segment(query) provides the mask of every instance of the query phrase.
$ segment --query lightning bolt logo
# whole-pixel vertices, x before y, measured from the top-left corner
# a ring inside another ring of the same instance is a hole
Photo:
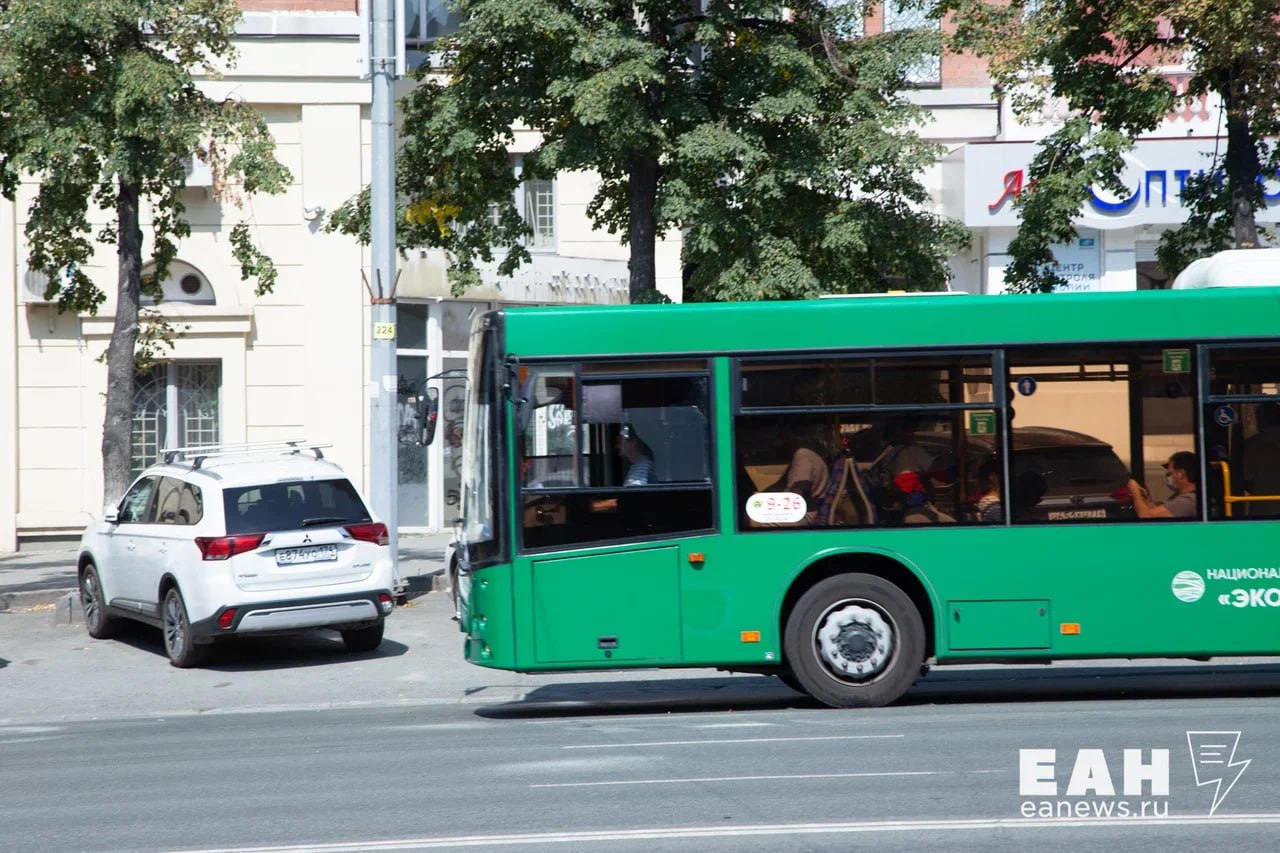
[[[1241,732],[1211,731],[1186,731],[1197,787],[1215,785],[1213,798],[1209,814],[1213,814],[1232,789],[1250,763],[1252,759],[1234,760]]]

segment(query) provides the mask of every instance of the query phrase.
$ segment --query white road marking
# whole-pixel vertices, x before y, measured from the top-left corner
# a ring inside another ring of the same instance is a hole
[[[677,746],[735,744],[754,743],[820,741],[882,739],[900,739],[906,736],[902,734],[886,735],[821,736],[803,737],[779,737],[669,741],[570,745],[560,747],[567,750],[586,749],[606,749]]]
[[[953,775],[956,771],[868,771],[836,773],[759,775],[712,777],[649,779],[613,780],[585,782],[549,783],[530,784],[529,788],[564,788],[641,785],[676,784],[720,782],[850,778],[871,777],[892,777]]]
[[[764,722],[741,722],[735,723],[701,724],[693,726],[693,728],[704,729],[737,728],[762,727],[777,727],[779,724]]]
[[[1064,828],[1102,828],[1146,831],[1158,826],[1236,826],[1280,824],[1280,812],[1238,815],[1169,817],[1165,818],[1060,819],[985,818],[945,820],[906,820],[747,825],[734,827],[721,825],[561,832],[423,837],[392,840],[372,840],[318,844],[190,849],[171,853],[352,853],[356,851],[389,851],[514,845],[619,842],[697,838],[878,833],[894,833],[954,831],[1016,831]]]

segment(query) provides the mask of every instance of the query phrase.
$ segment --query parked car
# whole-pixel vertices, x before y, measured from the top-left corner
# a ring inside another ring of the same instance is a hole
[[[1010,496],[1016,521],[1080,521],[1133,518],[1132,500],[1127,489],[1129,472],[1110,444],[1090,435],[1059,428],[1031,426],[1013,428]],[[996,458],[996,447],[990,438],[970,437],[967,442],[967,470],[974,481],[970,494],[977,494],[976,474],[983,463]],[[940,456],[951,452],[950,436],[937,433],[917,433],[917,442]]]
[[[121,618],[159,626],[170,662],[177,667],[197,666],[212,640],[237,635],[272,635],[320,628],[338,630],[349,651],[367,652],[381,645],[385,618],[392,610],[395,575],[388,547],[388,532],[339,466],[323,458],[322,445],[285,442],[165,451],[166,460],[143,471],[121,499],[85,530],[78,553],[79,588],[88,633],[97,639],[111,636]]]
[[[1133,518],[1132,500],[1126,488],[1130,473],[1109,443],[1090,435],[1052,427],[1030,426],[1013,429],[1010,499],[1016,521],[1080,521]],[[965,445],[965,493],[974,501],[981,492],[977,474],[983,464],[998,457],[994,438],[968,436]],[[933,455],[937,475],[945,480],[947,469],[954,468],[954,447],[950,433],[918,428],[913,434],[915,443]],[[854,454],[865,463],[874,458],[884,444],[879,430],[865,429],[853,435]],[[940,494],[939,503],[946,512],[964,514],[966,507],[952,507],[948,496]]]

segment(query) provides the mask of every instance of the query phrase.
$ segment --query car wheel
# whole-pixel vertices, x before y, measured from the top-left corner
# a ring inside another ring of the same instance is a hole
[[[185,602],[177,586],[170,588],[165,596],[163,604],[163,634],[165,649],[172,665],[179,668],[189,668],[199,665],[204,655],[205,647],[194,642]]]
[[[384,620],[379,620],[376,624],[364,628],[341,630],[341,635],[346,648],[352,652],[369,652],[378,648],[382,641],[384,633]]]
[[[785,657],[799,683],[810,696],[831,707],[878,707],[895,701],[911,686],[920,671],[924,656],[925,634],[922,619],[914,603],[899,587],[877,576],[862,574],[843,574],[822,580],[802,595],[787,619],[784,637]]]
[[[86,564],[80,575],[79,584],[79,594],[88,634],[95,639],[107,639],[114,636],[119,622],[109,614],[107,605],[95,564],[91,562]]]

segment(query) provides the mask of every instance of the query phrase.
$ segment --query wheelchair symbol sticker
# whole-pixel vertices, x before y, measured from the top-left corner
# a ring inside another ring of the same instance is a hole
[[[1236,421],[1236,411],[1230,406],[1224,405],[1217,408],[1214,413],[1214,420],[1219,426],[1226,427],[1233,425]]]

